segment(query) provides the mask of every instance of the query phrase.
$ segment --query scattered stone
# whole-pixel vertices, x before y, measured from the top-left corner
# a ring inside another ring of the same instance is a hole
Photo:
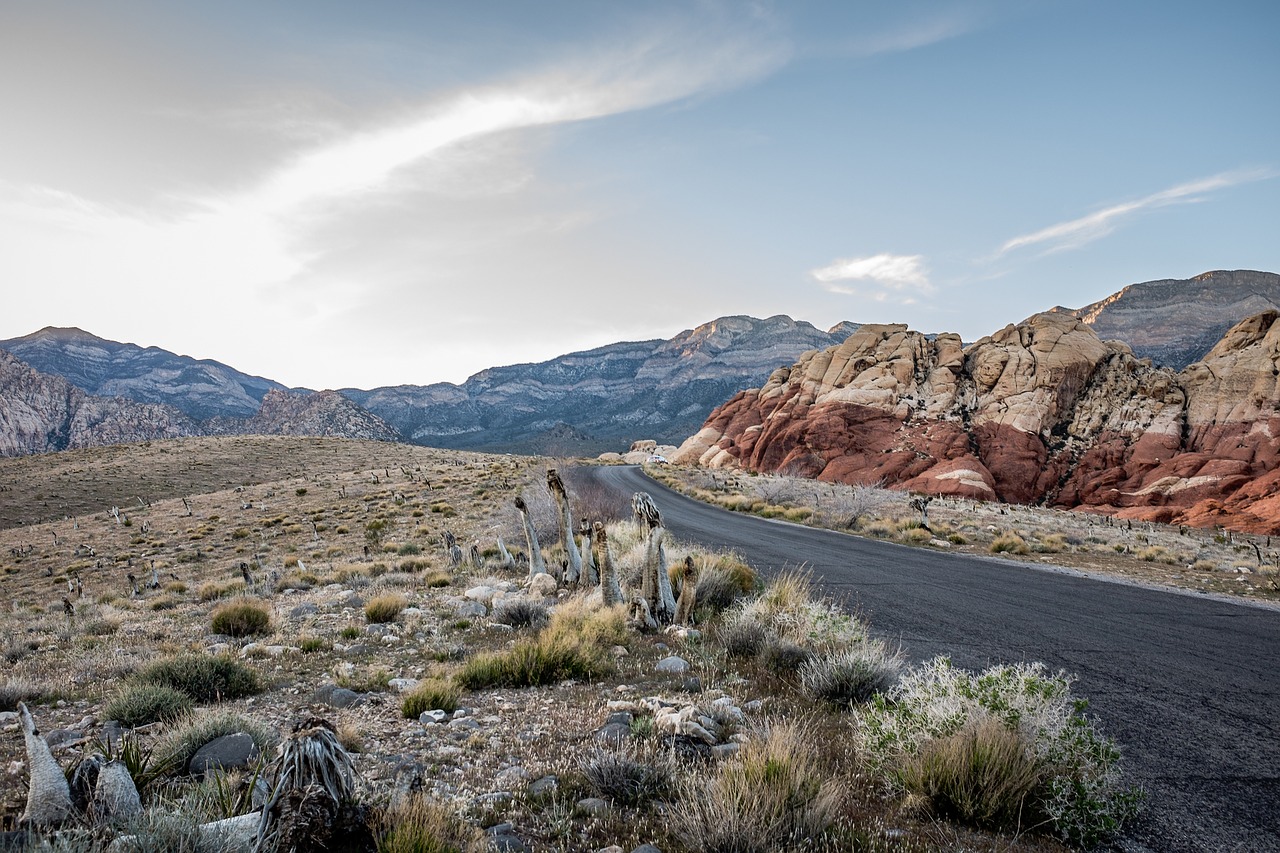
[[[686,693],[700,693],[703,689],[701,679],[696,676],[689,676],[682,680],[681,690]]]
[[[547,775],[529,784],[527,793],[531,796],[538,796],[551,793],[557,790],[559,786],[558,777],[554,775]]]
[[[618,845],[613,845],[597,850],[596,853],[625,853],[624,849]]]
[[[56,749],[65,748],[78,743],[82,742],[86,739],[83,733],[72,729],[57,729],[47,733],[43,736],[46,743],[51,749]]]
[[[712,746],[711,751],[712,755],[718,759],[726,759],[736,756],[742,746],[736,742],[730,742],[728,743]]]
[[[690,668],[689,663],[682,658],[673,655],[665,658],[659,661],[655,668],[657,672],[680,674],[687,672]]]
[[[610,713],[606,721],[606,725],[618,723],[630,727],[634,720],[634,714],[629,711],[615,711]]]
[[[605,725],[595,732],[594,736],[597,741],[604,744],[612,746],[621,746],[630,737],[631,731],[630,726],[622,723],[611,723]]]
[[[473,718],[467,718],[455,718],[448,723],[449,729],[456,729],[475,730],[480,728],[480,723]]]
[[[654,845],[646,843],[635,848],[631,853],[662,853],[662,851]]]
[[[600,798],[591,797],[578,800],[576,805],[579,810],[587,814],[594,816],[600,816],[606,814],[609,809],[608,802]]]
[[[474,601],[467,600],[458,604],[455,609],[455,615],[461,618],[466,618],[483,617],[487,615],[488,611],[484,604]]]
[[[428,725],[443,724],[449,719],[449,715],[443,710],[437,709],[422,712],[419,718],[419,722],[423,725]]]
[[[351,707],[362,702],[364,698],[361,694],[346,688],[339,687],[335,685],[324,685],[316,690],[315,699],[318,703],[341,709]]]
[[[317,605],[308,602],[296,606],[290,610],[288,614],[290,618],[302,618],[307,616],[316,615],[319,611]]]
[[[237,732],[216,738],[198,749],[189,762],[188,771],[192,776],[203,776],[213,769],[233,770],[247,768],[259,757],[259,749],[251,736],[244,732]]]
[[[411,690],[420,683],[420,679],[408,678],[393,678],[388,681],[388,686],[399,692],[406,692]]]
[[[615,658],[620,658],[629,656],[629,650],[624,646],[620,645],[616,645],[611,648],[611,653]]]
[[[481,585],[467,589],[464,594],[466,598],[485,604],[486,606],[490,605],[498,591],[491,586]]]
[[[494,778],[494,784],[503,788],[515,788],[521,784],[531,779],[531,774],[522,766],[516,765],[505,769],[497,774]]]
[[[558,585],[554,577],[546,573],[539,573],[531,579],[528,589],[528,595],[540,598],[544,598],[555,595],[558,588]]]

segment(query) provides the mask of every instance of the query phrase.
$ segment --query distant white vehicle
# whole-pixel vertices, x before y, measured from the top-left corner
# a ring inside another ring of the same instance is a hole
[[[663,464],[669,464],[668,460],[664,456],[657,454],[653,454],[648,457],[648,463]]]

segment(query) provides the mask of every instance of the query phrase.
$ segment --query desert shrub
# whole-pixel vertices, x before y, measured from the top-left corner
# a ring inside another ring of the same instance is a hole
[[[1151,546],[1140,549],[1135,555],[1140,559],[1147,562],[1157,562],[1165,564],[1175,564],[1177,560],[1166,548],[1159,546]]]
[[[843,788],[839,781],[823,769],[812,734],[794,722],[774,725],[765,736],[749,741],[736,758],[722,762],[709,777],[697,775],[683,781],[672,817],[673,832],[688,848],[709,853],[759,853],[796,848],[821,836],[836,818],[843,798]]]
[[[809,649],[786,638],[768,635],[759,650],[757,656],[759,663],[767,670],[777,675],[784,676],[794,675],[804,663],[809,660],[811,653]]]
[[[489,848],[482,831],[457,817],[444,806],[416,793],[385,809],[375,833],[377,853],[481,853]]]
[[[197,595],[201,602],[207,602],[240,594],[244,591],[245,587],[243,580],[237,579],[224,582],[211,581],[203,583],[199,588]]]
[[[86,621],[83,625],[83,629],[86,634],[94,636],[108,636],[114,634],[119,630],[120,622],[118,619],[107,617],[98,617]]]
[[[429,588],[439,588],[451,585],[452,579],[449,573],[442,570],[438,570],[426,575],[423,579],[423,584]]]
[[[1018,731],[991,717],[979,715],[971,718],[956,732],[926,742],[918,753],[905,760],[898,774],[904,787],[926,801],[931,813],[985,829],[1000,830],[1036,821],[1030,807],[1033,794],[1040,783],[1041,770],[1030,746]]]
[[[1062,534],[1056,533],[1041,536],[1034,546],[1035,552],[1048,553],[1059,553],[1068,549],[1068,543],[1066,537]]]
[[[19,679],[9,678],[0,684],[0,711],[15,711],[19,703],[29,703],[41,698],[45,692],[43,688],[33,682]]]
[[[403,543],[397,549],[397,553],[401,556],[416,556],[421,554],[421,547],[415,543]]]
[[[734,556],[723,554],[708,560],[698,573],[697,588],[697,596],[698,608],[704,612],[717,613],[724,611],[741,597],[755,590],[759,578],[753,569]]]
[[[1007,532],[999,535],[991,542],[989,549],[991,553],[1009,553],[1023,555],[1030,553],[1030,549],[1026,542],[1021,537],[1014,533]]]
[[[299,644],[300,651],[305,654],[328,650],[332,648],[332,644],[327,640],[321,637],[309,636],[300,639]]]
[[[368,601],[363,609],[368,622],[376,624],[392,622],[408,606],[408,602],[404,596],[399,594],[389,594],[376,597]]]
[[[970,719],[992,718],[1031,741],[1041,779],[1030,804],[1056,835],[1071,844],[1088,848],[1135,815],[1142,797],[1139,790],[1121,787],[1119,752],[1112,742],[1098,733],[1083,715],[1085,703],[1072,699],[1069,678],[1064,674],[1049,674],[1042,664],[999,665],[977,674],[953,668],[947,658],[937,658],[903,677],[887,696],[877,696],[859,711],[854,740],[870,772],[882,774],[900,789],[904,782],[900,771],[919,756],[930,741],[957,733]]]
[[[619,805],[637,807],[666,796],[672,785],[672,774],[665,766],[642,760],[629,754],[604,750],[597,750],[579,759],[579,767],[590,786],[596,794]]]
[[[946,540],[952,544],[959,545],[967,544],[967,540],[965,536],[959,533],[954,532],[946,535]]]
[[[272,630],[270,610],[266,605],[252,601],[245,600],[224,604],[215,609],[211,617],[211,628],[213,632],[239,638],[256,635],[270,634]]]
[[[1215,561],[1203,559],[1199,559],[1194,562],[1191,567],[1193,570],[1200,571],[1217,571],[1217,564]]]
[[[803,663],[799,669],[800,682],[803,690],[812,697],[831,705],[843,708],[870,700],[874,695],[884,693],[896,683],[903,667],[901,654],[890,650],[880,641],[869,640],[845,649],[814,656]]]
[[[190,714],[176,721],[156,744],[154,753],[158,761],[178,769],[185,768],[197,751],[206,744],[219,737],[240,732],[248,734],[253,740],[261,754],[266,755],[279,740],[278,732],[262,722],[225,710],[206,710]]]
[[[411,558],[399,562],[397,566],[397,571],[408,573],[418,572],[426,569],[430,567],[430,562],[424,559],[416,558]]]
[[[720,640],[726,652],[730,657],[739,658],[755,657],[768,639],[768,633],[764,626],[752,616],[739,612],[734,614],[721,625],[719,632]]]
[[[520,597],[500,599],[494,606],[490,617],[491,621],[517,628],[533,627],[540,628],[549,621],[548,607],[542,602]]]
[[[170,721],[178,718],[191,710],[192,700],[186,694],[167,686],[148,683],[135,683],[127,686],[104,705],[103,718],[116,720],[125,726],[134,727],[163,720]]]
[[[456,710],[460,696],[460,690],[457,685],[442,679],[433,678],[423,680],[407,694],[402,703],[402,714],[407,719],[417,719],[423,712],[433,710],[443,710],[450,713]]]
[[[579,599],[565,602],[556,608],[548,625],[535,637],[519,641],[506,651],[478,655],[469,659],[454,678],[465,689],[484,689],[490,687],[520,687],[545,685],[571,678],[589,680],[612,671],[613,663],[606,650],[626,641],[625,610],[621,605],[592,611]]]
[[[360,636],[360,629],[353,625],[348,625],[341,629],[339,633],[340,638],[348,640],[355,639]]]
[[[874,520],[867,523],[862,527],[862,531],[868,535],[880,538],[885,538],[893,536],[897,531],[897,527],[892,521],[880,520]]]
[[[200,654],[188,654],[160,660],[145,667],[136,674],[136,681],[166,686],[178,690],[200,703],[236,699],[262,692],[262,680],[255,670],[229,657]]]
[[[281,577],[274,587],[277,592],[282,592],[288,590],[309,591],[318,581],[318,576],[308,572],[293,571]]]
[[[933,535],[929,530],[922,527],[908,527],[901,532],[901,542],[912,544],[926,544],[933,540]]]
[[[769,634],[807,648],[840,648],[867,639],[866,626],[828,599],[818,597],[808,574],[800,572],[785,572],[772,580],[758,598],[740,603],[741,615],[753,618],[763,626]]]

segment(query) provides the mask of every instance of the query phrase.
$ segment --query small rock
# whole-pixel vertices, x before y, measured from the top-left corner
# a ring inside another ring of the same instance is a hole
[[[700,693],[702,690],[702,683],[699,677],[695,676],[690,676],[683,679],[681,686],[681,690],[686,693]]]
[[[417,686],[421,682],[417,679],[411,678],[393,678],[388,681],[388,686],[399,692],[407,692]]]
[[[634,715],[629,711],[616,711],[609,714],[605,725],[614,724],[621,724],[630,727],[634,720]]]
[[[490,841],[490,845],[491,849],[503,853],[525,853],[528,849],[521,839],[513,833],[506,833],[504,834],[497,834],[492,837]]]
[[[634,849],[631,853],[662,853],[662,851],[654,845],[646,843]]]
[[[248,767],[259,755],[258,747],[251,736],[244,732],[236,732],[213,739],[197,750],[189,762],[188,771],[192,776],[202,776],[212,769],[242,769]]]
[[[558,788],[558,777],[554,775],[547,775],[529,784],[527,793],[531,796],[538,796],[556,791]]]
[[[546,573],[539,573],[533,577],[529,584],[528,591],[529,595],[540,598],[545,598],[556,594],[558,585],[554,577]]]
[[[452,719],[460,719],[468,716],[468,712],[466,708],[457,708],[452,714]]]
[[[46,743],[51,749],[55,749],[64,748],[80,742],[86,739],[81,732],[71,729],[57,729],[47,733],[43,736]]]
[[[690,668],[689,663],[682,658],[673,655],[665,658],[658,662],[655,668],[657,672],[680,674],[687,672]]]
[[[498,591],[489,586],[482,585],[467,589],[464,594],[466,598],[482,603],[487,605],[491,603],[495,595]]]
[[[743,710],[752,713],[756,713],[762,710],[764,703],[762,699],[756,699],[748,702],[743,705]]]
[[[319,609],[315,604],[307,602],[296,606],[289,611],[289,618],[301,618],[317,614]]]
[[[621,645],[614,645],[611,650],[611,654],[615,657],[620,658],[629,656],[630,653],[626,647]]]
[[[467,600],[458,604],[455,609],[455,615],[462,618],[482,617],[487,615],[488,611],[484,604],[474,601]]]
[[[608,812],[609,806],[605,800],[598,798],[592,797],[579,800],[576,805],[579,810],[593,816],[599,816]]]
[[[349,689],[334,686],[326,692],[324,687],[317,691],[317,701],[339,709],[351,707],[360,703],[363,699],[362,695]],[[325,693],[324,697],[320,694]]]
[[[607,847],[598,849],[595,853],[625,853],[624,849],[618,845],[612,845]]]
[[[422,712],[419,718],[419,722],[423,725],[432,725],[445,723],[449,717],[446,711],[439,709]]]
[[[710,751],[715,758],[720,759],[726,759],[734,756],[740,751],[740,744],[736,742],[731,742],[712,746]]]
[[[517,765],[506,769],[498,773],[494,779],[494,783],[499,786],[505,788],[515,788],[521,783],[526,782],[531,778],[531,774],[523,767]]]
[[[452,729],[458,729],[475,730],[480,728],[480,723],[473,718],[455,718],[448,723],[448,727]]]
[[[505,835],[514,833],[514,825],[508,822],[502,822],[494,825],[485,829],[485,834],[490,836]]]
[[[631,731],[630,726],[619,723],[612,723],[604,726],[595,732],[594,737],[598,742],[612,746],[620,746],[630,737]]]

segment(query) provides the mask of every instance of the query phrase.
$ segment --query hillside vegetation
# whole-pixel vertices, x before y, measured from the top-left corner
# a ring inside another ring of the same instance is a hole
[[[819,596],[803,574],[760,579],[733,554],[704,553],[663,537],[659,505],[645,528],[633,519],[630,497],[576,491],[566,471],[573,514],[601,522],[588,553],[606,577],[609,557],[627,594],[621,604],[605,605],[599,591],[531,571],[517,495],[550,570],[572,559],[548,485],[550,459],[494,456],[346,440],[238,437],[192,439],[6,460],[0,466],[5,529],[0,532],[0,637],[7,668],[0,685],[0,767],[5,767],[0,829],[15,829],[27,796],[28,761],[16,708],[23,702],[64,770],[99,754],[102,768],[125,767],[141,797],[133,812],[99,799],[75,816],[57,849],[101,850],[118,834],[136,835],[133,849],[189,849],[215,819],[262,828],[265,841],[338,833],[357,850],[633,850],[650,843],[661,850],[1055,850],[1091,844],[1131,816],[1138,800],[1121,779],[1118,752],[1080,712],[1066,675],[1028,664],[967,674],[941,659],[913,668],[866,625]],[[290,781],[316,767],[297,756],[310,748],[334,801],[315,813],[289,799]],[[668,570],[675,613],[663,611],[648,570],[656,560]],[[234,769],[203,769],[211,742]],[[655,629],[631,600],[653,594]]]

